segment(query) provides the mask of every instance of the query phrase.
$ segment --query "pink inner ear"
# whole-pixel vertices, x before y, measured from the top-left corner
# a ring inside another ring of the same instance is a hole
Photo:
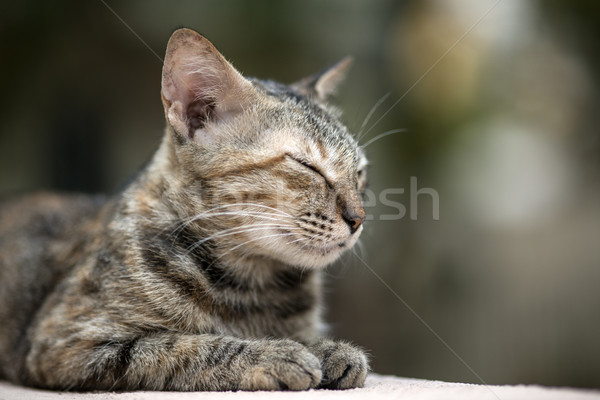
[[[163,81],[163,94],[170,103],[181,102],[184,115],[178,116],[186,125],[188,129],[188,137],[193,138],[195,131],[202,128],[208,119],[214,114],[214,110],[219,97],[223,94],[227,80],[227,73],[226,68],[219,61],[214,59],[215,55],[204,52],[204,57],[192,52],[181,52],[184,54],[174,54],[165,66],[165,71]]]
[[[188,63],[181,65],[174,60],[173,64],[163,80],[163,88],[166,97],[170,102],[179,101],[186,106],[193,102],[199,101],[210,102],[219,97],[223,90],[222,86],[225,84],[226,78],[224,71],[216,71],[205,64],[211,64],[204,59],[196,57],[195,64]]]

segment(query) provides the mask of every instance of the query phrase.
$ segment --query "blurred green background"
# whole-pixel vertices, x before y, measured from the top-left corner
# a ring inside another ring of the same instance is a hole
[[[371,218],[363,234],[360,255],[400,298],[396,297],[354,254],[348,254],[327,273],[328,318],[334,334],[351,340],[370,350],[375,372],[422,378],[482,383],[410,310],[409,306],[488,384],[519,383],[600,387],[600,112],[599,105],[600,53],[600,3],[596,1],[543,1],[501,0],[482,21],[481,17],[496,3],[486,0],[356,1],[105,1],[161,57],[172,29],[183,25],[205,34],[240,71],[247,75],[289,82],[319,70],[350,53],[356,63],[336,101],[345,111],[344,121],[357,133],[374,104],[389,92],[366,125],[363,143],[383,132],[400,128],[407,130],[369,144],[371,188],[376,197],[387,188],[405,188],[405,193],[387,196],[411,210],[409,177],[417,177],[419,188],[434,188],[439,195],[439,221],[433,218],[431,197],[419,195],[417,218],[385,218],[397,210],[379,200],[368,210]],[[161,61],[100,1],[24,1],[0,4],[0,64],[2,92],[0,99],[0,197],[41,188],[71,191],[116,192],[150,156],[161,138],[164,122],[160,96]],[[453,46],[477,21],[481,22]]]

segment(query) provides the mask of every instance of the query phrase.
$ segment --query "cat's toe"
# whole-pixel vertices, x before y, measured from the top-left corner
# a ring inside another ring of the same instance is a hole
[[[300,344],[289,340],[273,342],[261,351],[260,360],[245,373],[241,383],[241,390],[305,390],[316,387],[322,379],[321,365],[317,357],[312,354],[307,348]]]
[[[322,361],[322,367],[323,377],[318,387],[328,389],[349,389],[363,386],[369,369],[368,359],[365,353],[355,346],[341,342],[336,342],[332,348],[328,349]]]

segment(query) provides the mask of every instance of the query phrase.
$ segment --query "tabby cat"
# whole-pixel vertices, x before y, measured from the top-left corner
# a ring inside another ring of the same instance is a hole
[[[22,385],[61,390],[215,390],[303,390],[311,388],[343,389],[363,386],[369,368],[366,353],[351,344],[323,337],[321,322],[321,270],[357,241],[365,216],[360,194],[365,185],[365,156],[326,99],[336,88],[350,62],[347,58],[326,71],[288,86],[274,82],[243,78],[205,37],[189,29],[178,29],[169,39],[162,74],[162,97],[167,125],[162,143],[149,164],[123,192],[111,198],[43,193],[3,203],[0,215],[0,377]]]

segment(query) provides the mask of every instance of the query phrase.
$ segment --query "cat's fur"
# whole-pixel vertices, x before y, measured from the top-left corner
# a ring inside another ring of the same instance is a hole
[[[3,204],[0,213],[0,377],[14,382],[43,388],[75,390],[301,390],[315,387],[346,388],[362,386],[369,368],[365,354],[353,345],[320,337],[320,270],[356,242],[365,216],[360,196],[364,183],[364,156],[355,141],[324,101],[340,80],[349,62],[345,60],[328,70],[290,86],[243,78],[204,37],[188,29],[176,30],[168,44],[162,79],[162,98],[168,127],[161,145],[150,163],[124,192],[110,199],[42,193]]]

